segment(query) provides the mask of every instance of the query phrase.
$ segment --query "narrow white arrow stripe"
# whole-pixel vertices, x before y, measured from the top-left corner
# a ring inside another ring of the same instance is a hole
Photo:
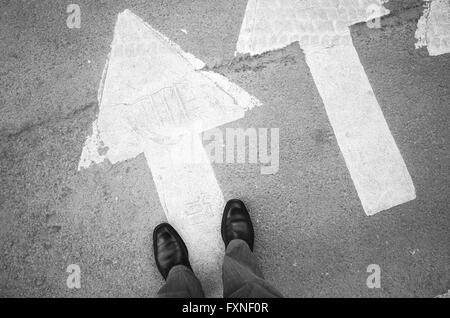
[[[427,47],[430,56],[435,56],[447,53],[450,53],[450,0],[425,0],[425,6],[423,14],[418,23],[415,35],[416,39],[417,39],[416,48]]]
[[[336,46],[325,50],[317,50],[306,54],[306,59],[322,99],[342,153],[365,212],[370,215],[403,203],[415,199],[415,190],[406,166],[393,138],[354,47],[349,45],[340,47]]]
[[[244,90],[219,74],[201,70],[204,63],[186,52],[129,11],[125,10],[118,16],[110,54],[99,90],[99,115],[93,126],[93,134],[87,138],[80,159],[79,168],[87,168],[93,163],[99,163],[107,159],[113,164],[145,153],[161,203],[168,219],[182,235],[189,249],[194,270],[204,285],[206,295],[220,296],[222,292],[220,269],[223,251],[223,243],[220,236],[220,225],[224,199],[213,170],[199,137],[201,132],[241,118],[247,109],[260,105],[259,101]]]
[[[377,27],[377,18],[389,13],[378,0],[345,1],[341,0],[313,2],[304,0],[249,0],[237,45],[237,52],[242,53],[259,54],[269,50],[280,48],[298,40],[305,53],[306,60],[323,101],[336,137],[366,214],[371,215],[415,198],[415,189],[402,157],[389,130],[379,105],[354,47],[348,27],[355,23],[367,21],[369,26]]]

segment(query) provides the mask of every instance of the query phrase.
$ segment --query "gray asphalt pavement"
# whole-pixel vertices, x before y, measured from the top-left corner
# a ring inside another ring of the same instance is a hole
[[[430,58],[426,49],[415,50],[414,33],[423,8],[420,0],[392,0],[386,4],[392,14],[382,19],[382,29],[368,29],[364,23],[351,27],[353,41],[388,124],[408,168],[417,191],[417,199],[369,217],[365,215],[331,127],[320,96],[298,44],[257,56],[233,56],[246,5],[244,0],[138,1],[76,1],[81,7],[81,29],[69,29],[66,25],[68,1],[38,1],[0,0],[0,297],[66,297],[117,296],[153,297],[164,281],[156,269],[151,247],[151,230],[165,218],[145,155],[114,165],[103,163],[78,172],[77,167],[84,142],[98,113],[97,91],[112,39],[117,14],[128,8],[183,48],[205,62],[208,68],[229,78],[261,101],[263,106],[248,111],[243,119],[225,125],[221,128],[275,127],[280,129],[280,168],[276,175],[260,175],[260,166],[249,164],[212,164],[225,199],[239,197],[247,203],[255,225],[256,237],[255,252],[266,278],[287,297],[430,297],[446,293],[450,288],[450,107],[450,53]],[[81,269],[81,289],[69,289],[66,284],[68,264],[78,264]],[[381,269],[381,289],[368,289],[366,267],[377,263]]]

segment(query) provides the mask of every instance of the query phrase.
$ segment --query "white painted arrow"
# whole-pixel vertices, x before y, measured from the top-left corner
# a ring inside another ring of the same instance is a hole
[[[305,54],[306,60],[323,101],[339,145],[365,212],[370,215],[414,199],[415,189],[406,166],[388,127],[352,41],[349,26],[361,22],[367,22],[370,27],[379,27],[379,18],[389,13],[380,0],[328,0],[322,1],[300,0],[249,0],[247,6],[237,45],[237,53],[261,54],[266,51],[281,48],[298,41]]]
[[[417,39],[416,48],[427,47],[430,56],[435,56],[447,53],[450,53],[450,0],[425,0],[425,6],[423,14],[419,21],[415,35],[416,39]]]
[[[222,294],[220,267],[223,255],[223,243],[220,237],[220,225],[224,199],[210,163],[199,136],[201,132],[243,117],[245,110],[261,104],[258,100],[219,74],[200,70],[204,67],[204,63],[185,51],[126,9],[118,16],[109,58],[105,67],[99,91],[99,112],[97,120],[93,124],[93,134],[85,141],[78,168],[87,168],[93,163],[99,163],[107,159],[113,164],[144,153],[151,170],[161,203],[169,222],[180,232],[188,247],[193,267],[204,285],[206,294],[218,296]]]

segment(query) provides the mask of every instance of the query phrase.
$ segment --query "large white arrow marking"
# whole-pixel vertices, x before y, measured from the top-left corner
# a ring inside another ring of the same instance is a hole
[[[368,22],[375,26],[377,18],[389,13],[378,0],[341,0],[319,1],[295,0],[249,0],[237,45],[237,51],[241,53],[259,54],[266,51],[283,47],[298,40],[305,53],[306,59],[324,104],[339,145],[366,214],[371,215],[415,198],[415,189],[402,157],[391,134],[351,39],[349,26],[359,22]]]
[[[113,164],[144,153],[150,167],[159,197],[168,220],[180,231],[189,249],[193,267],[203,283],[207,294],[217,296],[221,295],[220,264],[224,247],[220,237],[220,225],[224,199],[210,163],[199,136],[201,132],[243,117],[245,110],[260,105],[259,101],[219,74],[203,71],[203,63],[180,48],[129,11],[125,10],[118,16],[109,58],[106,64],[99,92],[99,115],[93,126],[93,133],[85,142],[79,165],[79,169],[107,159]]]
[[[435,56],[447,53],[450,53],[450,0],[425,0],[425,6],[423,15],[418,22],[417,30],[415,36],[418,41],[416,44],[416,48],[418,48],[426,46],[430,56]]]

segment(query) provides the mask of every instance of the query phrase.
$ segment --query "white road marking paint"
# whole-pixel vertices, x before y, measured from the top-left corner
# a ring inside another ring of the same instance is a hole
[[[344,1],[345,0],[319,2],[288,0],[249,0],[237,45],[237,53],[260,54],[267,51],[281,48],[298,41],[304,52],[315,82],[324,103],[329,119],[366,214],[372,215],[415,198],[415,189],[405,164],[392,136],[352,41],[349,26],[359,22],[367,22],[368,26],[376,25],[376,20],[390,12],[378,0]]]
[[[246,110],[261,105],[259,101],[221,75],[201,70],[204,63],[180,48],[128,10],[118,16],[109,58],[106,64],[99,90],[99,115],[93,126],[93,134],[87,138],[81,156],[78,169],[89,167],[93,163],[99,163],[106,159],[114,164],[144,153],[152,173],[161,203],[168,219],[182,235],[189,249],[191,261],[194,269],[204,283],[206,294],[221,296],[220,264],[222,260],[223,246],[220,235],[220,225],[224,199],[199,135],[203,131],[243,117]]]
[[[450,290],[447,290],[449,291],[445,294],[439,295],[434,298],[450,298]]]
[[[253,56],[268,51],[282,48],[297,41],[302,48],[309,47],[321,48],[341,44],[349,44],[348,27],[356,23],[365,22],[372,27],[376,27],[376,20],[390,12],[381,4],[388,1],[372,0],[340,0],[324,1],[302,0],[249,0],[247,5],[236,48],[238,53],[249,53]]]
[[[415,195],[415,190],[409,173],[382,113],[354,47],[350,46],[338,46],[323,50],[317,50],[306,54],[306,59],[326,108],[327,113],[346,163],[365,211],[369,216],[378,212],[414,199]]]
[[[415,36],[417,40],[416,48],[427,47],[430,56],[435,56],[447,53],[450,53],[450,0],[425,0],[425,6],[423,14],[419,20]]]

